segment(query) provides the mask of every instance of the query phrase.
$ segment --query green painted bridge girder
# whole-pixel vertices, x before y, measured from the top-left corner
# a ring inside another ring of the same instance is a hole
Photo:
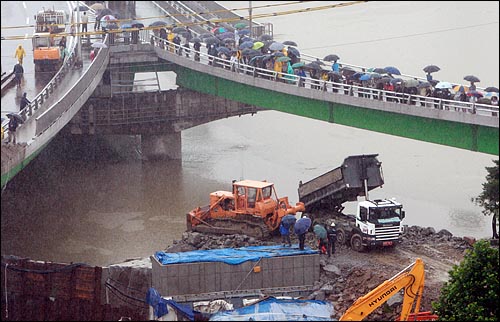
[[[495,155],[499,155],[499,128],[462,123],[383,111],[354,106],[311,99],[256,87],[232,81],[172,64],[177,75],[177,85],[193,90],[261,107],[328,122],[412,139]]]

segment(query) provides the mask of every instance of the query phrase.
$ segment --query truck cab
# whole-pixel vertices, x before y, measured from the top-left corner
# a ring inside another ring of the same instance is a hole
[[[387,246],[393,246],[400,241],[403,230],[402,220],[404,219],[405,215],[402,204],[393,199],[377,199],[373,200],[367,200],[359,202],[356,217],[356,226],[359,230],[362,247]]]

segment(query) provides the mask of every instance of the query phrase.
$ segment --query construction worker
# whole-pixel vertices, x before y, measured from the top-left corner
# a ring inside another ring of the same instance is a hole
[[[335,253],[335,243],[337,238],[337,234],[334,221],[333,223],[332,221],[331,223],[327,230],[328,245],[327,247],[328,257]]]
[[[279,229],[282,239],[283,246],[286,247],[288,244],[288,247],[291,247],[290,230],[290,226],[286,227],[282,221],[279,228]]]
[[[21,44],[16,48],[16,49],[14,57],[16,57],[21,65],[23,64],[23,59],[26,55],[26,53],[24,49]]]

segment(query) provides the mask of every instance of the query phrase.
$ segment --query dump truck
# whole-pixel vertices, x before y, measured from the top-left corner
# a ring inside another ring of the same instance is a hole
[[[393,199],[381,199],[369,200],[368,195],[369,191],[382,186],[384,182],[381,164],[377,158],[378,154],[371,154],[367,155],[356,155],[347,157],[340,166],[305,183],[299,182],[298,194],[300,202],[304,203],[307,213],[313,222],[313,226],[317,223],[329,224],[326,221],[335,221],[337,228],[337,243],[342,244],[349,244],[355,250],[360,252],[370,248],[382,246],[394,246],[400,242],[404,229],[402,221],[405,216],[402,204]],[[357,201],[359,196],[365,196],[365,200],[358,203],[356,214],[347,214],[343,212],[345,203],[351,201]]]
[[[232,191],[218,191],[210,193],[209,205],[198,207],[190,211],[186,216],[188,231],[195,231],[219,234],[245,234],[256,238],[263,239],[270,237],[278,230],[282,218],[289,214],[296,214],[305,210],[303,202],[297,202],[295,206],[290,205],[287,197],[278,197],[273,183],[267,181],[241,180],[243,181],[232,181]]]
[[[62,63],[60,49],[56,43],[58,34],[65,31],[65,26],[66,16],[64,10],[52,10],[40,10],[35,16],[35,31],[32,38],[33,58],[35,68],[35,72],[46,71],[55,71],[59,69]]]

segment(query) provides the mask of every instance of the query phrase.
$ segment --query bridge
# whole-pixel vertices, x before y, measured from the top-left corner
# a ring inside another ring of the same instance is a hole
[[[125,30],[110,30],[104,37],[107,48],[101,48],[93,61],[84,62],[85,68],[74,70],[75,60],[70,56],[62,68],[30,105],[20,112],[26,120],[17,132],[18,145],[2,145],[2,186],[29,163],[51,140],[60,131],[68,125],[72,133],[89,135],[110,133],[127,134],[142,134],[144,151],[152,157],[180,158],[180,131],[213,120],[237,115],[252,114],[262,109],[271,109],[333,123],[480,152],[498,155],[498,106],[449,100],[383,90],[340,82],[318,80],[310,77],[302,77],[208,55],[204,48],[199,51],[199,61],[194,60],[195,51],[191,49],[189,57],[183,54],[179,55],[180,46],[159,37],[149,28],[136,28]],[[134,73],[147,71],[173,71],[176,75],[177,90],[142,93],[132,92],[133,86],[126,82],[133,78]],[[307,63],[323,59],[301,53],[301,60]],[[113,81],[129,85],[122,86],[119,94],[114,90]],[[363,67],[345,64],[355,70],[363,71]]]

